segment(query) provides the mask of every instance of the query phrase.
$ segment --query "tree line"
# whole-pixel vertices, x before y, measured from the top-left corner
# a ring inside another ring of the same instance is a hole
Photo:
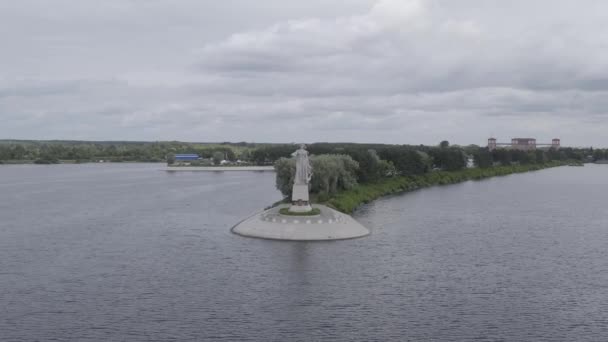
[[[42,163],[57,163],[61,161],[87,162],[102,160],[112,162],[123,162],[127,161],[144,162],[165,162],[171,155],[183,153],[195,153],[205,158],[212,158],[219,153],[226,158],[233,161],[242,158],[249,159],[250,151],[257,145],[246,143],[222,143],[216,144],[173,142],[91,142],[69,141],[0,141],[0,162],[15,161],[13,162],[28,161]]]
[[[448,141],[442,141],[439,145],[433,146],[319,143],[309,145],[307,149],[311,155],[311,162],[313,166],[311,193],[326,199],[343,190],[348,190],[357,184],[373,183],[383,179],[399,176],[411,177],[432,174],[437,171],[458,172],[470,166],[485,169],[498,167],[546,165],[555,162],[572,161],[583,162],[608,158],[608,150],[576,149],[571,148],[525,151],[502,149],[490,151],[486,148],[473,145],[464,147],[458,146],[450,146]],[[294,145],[278,145],[259,148],[252,152],[253,161],[259,164],[267,164],[274,163],[277,174],[277,187],[286,197],[290,196],[295,168],[291,154],[294,150]]]
[[[456,171],[466,167],[468,158],[472,157],[476,165],[482,168],[497,165],[525,164],[542,163],[554,160],[598,161],[608,159],[608,149],[584,149],[562,148],[558,150],[538,150],[528,152],[504,149],[489,151],[485,148],[473,145],[467,146],[450,146],[446,140],[435,146],[338,143],[315,143],[306,147],[311,155],[337,154],[349,156],[359,164],[357,179],[364,182],[381,178],[385,173],[421,175],[434,170]],[[258,165],[272,165],[281,157],[290,157],[297,147],[293,144],[278,144],[228,143],[143,142],[97,142],[75,141],[6,141],[0,141],[0,161],[31,161],[48,162],[71,161],[82,162],[102,160],[116,162],[127,161],[150,162],[165,162],[171,155],[183,153],[195,153],[207,159],[218,159],[219,154],[229,161],[243,160]]]

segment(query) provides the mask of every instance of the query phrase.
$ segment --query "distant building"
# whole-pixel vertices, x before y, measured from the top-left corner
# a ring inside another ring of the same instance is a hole
[[[514,150],[527,151],[533,151],[542,146],[541,148],[552,148],[557,150],[561,148],[561,140],[555,137],[550,144],[546,143],[537,143],[537,140],[534,138],[513,138],[510,143],[498,143],[496,138],[489,138],[487,147],[489,151],[495,150],[500,146],[504,148],[509,148]]]
[[[201,159],[198,154],[175,154],[172,158],[168,158],[168,165],[186,166],[191,165],[192,162],[198,161]]]
[[[494,138],[489,138],[488,141],[488,149],[491,151],[495,150],[497,147],[497,140]]]
[[[195,161],[200,159],[198,158],[200,158],[198,154],[175,154],[175,161],[177,162],[179,161],[180,162]]]
[[[513,138],[511,144],[511,148],[517,150],[526,151],[535,150],[537,145],[536,143],[536,139],[534,138]]]

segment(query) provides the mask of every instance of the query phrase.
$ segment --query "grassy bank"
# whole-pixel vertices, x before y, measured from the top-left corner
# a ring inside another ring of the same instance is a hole
[[[344,213],[351,213],[360,205],[369,202],[386,195],[409,191],[432,186],[439,185],[453,184],[471,180],[479,180],[496,176],[501,176],[516,173],[520,173],[539,170],[547,168],[572,164],[572,162],[556,161],[544,164],[503,166],[484,169],[476,168],[450,172],[444,171],[434,172],[418,176],[407,176],[385,179],[379,182],[372,183],[360,184],[352,189],[346,191],[342,191],[326,201],[326,204]]]

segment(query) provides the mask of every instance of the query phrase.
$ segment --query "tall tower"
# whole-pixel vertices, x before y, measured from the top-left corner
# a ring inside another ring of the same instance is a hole
[[[559,149],[561,146],[561,140],[557,138],[556,138],[552,140],[552,148],[557,149]]]
[[[488,141],[488,150],[491,151],[495,150],[497,146],[497,140],[494,138],[489,138]]]

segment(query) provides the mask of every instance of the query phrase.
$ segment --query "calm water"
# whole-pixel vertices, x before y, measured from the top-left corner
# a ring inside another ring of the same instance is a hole
[[[5,341],[216,341],[398,341],[403,340],[608,341],[608,166],[566,167],[429,189],[380,200],[359,210],[355,217],[373,230],[370,237],[355,240],[319,243],[290,243],[242,238],[228,233],[233,224],[280,198],[271,173],[169,173],[158,171],[161,165],[106,165],[0,166],[0,340]]]

